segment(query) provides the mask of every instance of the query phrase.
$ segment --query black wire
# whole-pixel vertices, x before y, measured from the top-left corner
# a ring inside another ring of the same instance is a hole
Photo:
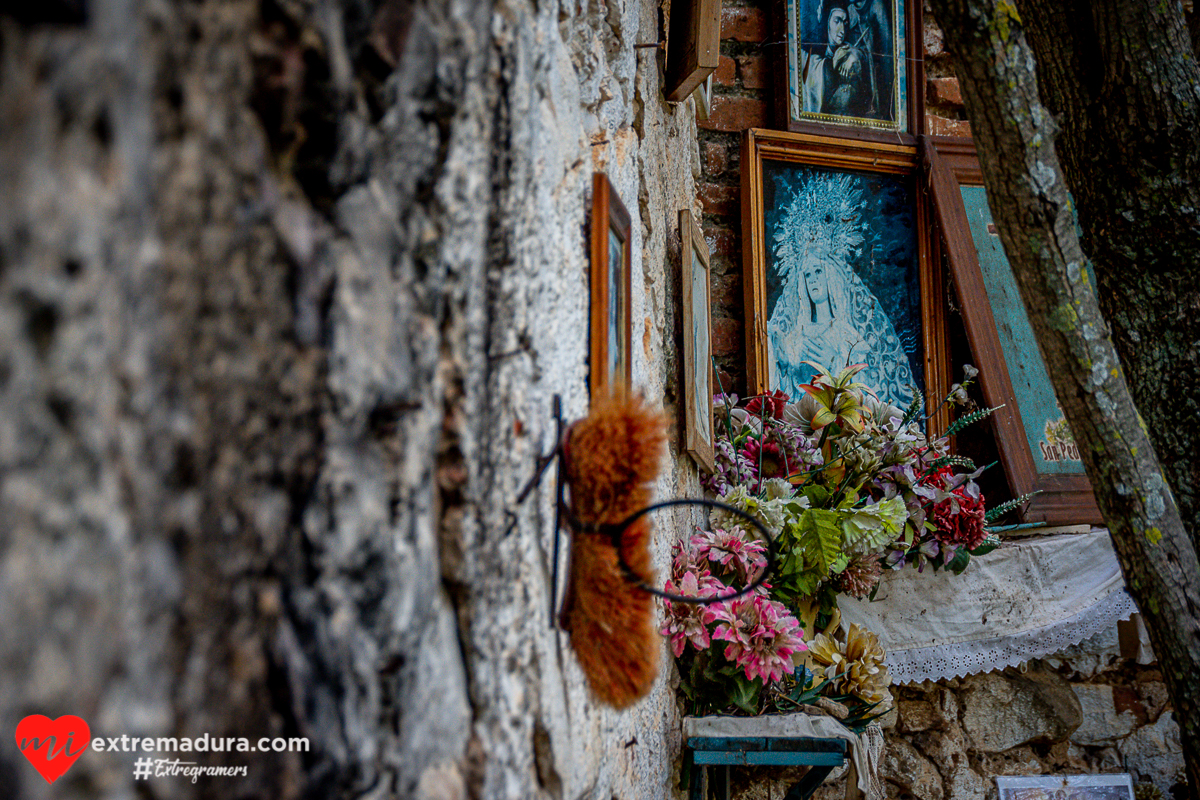
[[[579,523],[564,505],[562,509],[570,525],[579,530],[588,530],[608,534],[616,551],[619,564],[627,579],[638,589],[669,601],[705,605],[729,600],[749,594],[763,584],[773,571],[777,557],[776,545],[768,530],[762,522],[742,509],[717,501],[702,499],[673,499],[651,505],[635,512],[618,524],[586,526]],[[624,532],[638,519],[658,509],[694,505],[725,510],[746,519],[757,531],[767,546],[767,562],[758,577],[744,588],[728,594],[709,597],[697,597],[673,594],[646,584],[624,559],[621,545]]]

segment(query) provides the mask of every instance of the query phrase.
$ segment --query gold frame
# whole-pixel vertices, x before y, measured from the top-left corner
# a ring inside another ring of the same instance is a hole
[[[706,470],[711,473],[715,465],[714,436],[715,432],[712,408],[713,387],[711,361],[711,288],[710,253],[698,222],[688,210],[680,210],[680,220],[682,295],[683,299],[683,388],[685,427],[685,450]],[[704,362],[707,366],[707,390],[702,398],[696,396],[697,343],[694,336],[697,312],[703,313],[708,333],[705,342],[707,352],[702,354]],[[696,297],[693,289],[697,260],[702,270],[704,297]],[[708,416],[708,439],[704,437],[700,424],[701,414]]]
[[[916,233],[919,271],[926,409],[938,409],[930,423],[930,431],[935,435],[949,426],[949,412],[939,405],[949,390],[948,349],[945,312],[946,303],[941,271],[931,260],[931,214],[918,181],[920,163],[916,146],[847,140],[821,136],[751,129],[746,132],[741,151],[743,262],[745,308],[745,339],[748,393],[757,394],[769,391],[769,366],[767,362],[767,323],[766,258],[763,162],[768,160],[862,172],[906,176],[914,182],[914,224]]]

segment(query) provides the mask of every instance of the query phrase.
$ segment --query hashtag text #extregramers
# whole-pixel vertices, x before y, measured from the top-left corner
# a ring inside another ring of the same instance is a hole
[[[137,780],[148,779],[152,773],[155,777],[172,776],[190,777],[193,784],[202,776],[223,777],[245,777],[248,773],[247,765],[235,766],[201,766],[193,762],[184,762],[180,760],[161,759],[154,760],[147,757],[136,760],[132,776]]]

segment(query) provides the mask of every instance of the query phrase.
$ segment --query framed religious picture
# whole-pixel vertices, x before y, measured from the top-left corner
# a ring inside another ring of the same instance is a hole
[[[856,379],[875,391],[878,397],[902,409],[920,397],[926,410],[939,409],[931,429],[942,430],[948,421],[940,402],[948,390],[943,288],[939,271],[930,266],[927,212],[918,188],[916,147],[859,142],[751,129],[744,140],[742,158],[743,237],[748,391],[754,394],[779,389],[795,399],[814,374],[813,363],[835,373],[852,364],[866,364]]]
[[[713,397],[710,334],[710,283],[709,250],[697,221],[689,211],[683,209],[680,213],[680,229],[682,248],[684,411],[685,417],[685,448],[705,470],[712,473],[714,466],[714,434],[712,408]]]
[[[1114,774],[1086,775],[1061,775],[997,776],[998,800],[1134,800],[1134,790],[1131,775],[1127,773]]]
[[[674,0],[671,4],[663,87],[664,95],[667,100],[675,102],[686,100],[717,68],[720,56],[721,0]]]
[[[988,406],[1004,406],[991,416],[1003,467],[1014,497],[1037,491],[1023,511],[1023,521],[1056,524],[1101,523],[1102,519],[1075,443],[1057,402],[1028,317],[992,218],[972,140],[968,138],[931,137],[926,148],[932,192],[945,248],[971,349],[980,371],[980,386]]]
[[[821,125],[847,126],[866,132],[917,132],[922,76],[919,61],[909,59],[909,31],[921,31],[920,3],[915,0],[786,0],[786,54],[786,128],[802,132]]]
[[[627,391],[631,383],[631,217],[604,173],[595,173],[593,180],[590,268],[590,385],[592,393]]]

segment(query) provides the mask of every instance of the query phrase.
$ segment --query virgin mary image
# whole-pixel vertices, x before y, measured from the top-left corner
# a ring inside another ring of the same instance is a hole
[[[796,398],[804,391],[799,387],[811,380],[815,370],[804,361],[815,362],[835,373],[856,362],[868,365],[856,378],[875,391],[880,399],[903,408],[912,402],[916,385],[908,357],[893,324],[877,298],[855,272],[851,264],[861,256],[866,237],[865,202],[859,178],[847,173],[813,172],[792,189],[790,198],[780,192],[789,186],[781,180],[776,201],[784,205],[771,233],[775,273],[781,282],[779,294],[768,319],[767,330],[770,385]]]

